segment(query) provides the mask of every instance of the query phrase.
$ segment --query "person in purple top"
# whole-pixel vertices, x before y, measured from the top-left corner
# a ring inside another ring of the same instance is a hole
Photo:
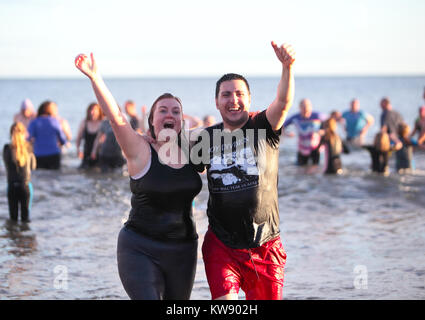
[[[28,139],[33,143],[34,152],[37,162],[37,169],[41,168],[48,169],[60,169],[61,159],[61,146],[65,144],[67,140],[59,122],[56,118],[52,116],[55,108],[55,103],[50,101],[45,101],[40,106],[38,110],[38,114],[36,118],[29,123],[28,130],[29,135]]]
[[[320,152],[319,147],[321,138],[320,131],[322,124],[322,122],[326,120],[327,116],[321,113],[312,111],[312,102],[308,99],[303,99],[300,103],[300,112],[292,116],[286,120],[283,126],[285,130],[291,124],[295,125],[298,135],[298,143],[297,164],[301,166],[307,165],[310,158],[311,158],[313,164],[317,165],[320,161]]]

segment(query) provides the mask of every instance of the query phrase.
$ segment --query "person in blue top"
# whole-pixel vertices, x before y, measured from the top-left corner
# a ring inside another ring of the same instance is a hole
[[[55,103],[51,101],[45,101],[40,106],[38,110],[38,114],[36,118],[29,123],[28,130],[29,135],[28,139],[33,143],[34,152],[37,162],[37,169],[43,168],[44,169],[60,169],[61,161],[61,146],[65,144],[67,140],[59,122],[53,115],[56,107]]]
[[[320,151],[319,149],[321,138],[320,130],[322,125],[322,122],[326,120],[327,116],[318,112],[313,112],[312,107],[312,102],[308,99],[303,99],[300,103],[300,113],[295,114],[285,121],[283,126],[285,131],[289,125],[294,124],[297,130],[298,136],[298,143],[297,164],[301,166],[307,165],[310,158],[312,159],[312,163],[315,165],[319,164],[320,160]]]
[[[343,112],[342,117],[345,121],[346,141],[353,145],[360,146],[364,143],[364,139],[367,133],[368,129],[372,126],[374,122],[374,118],[370,115],[360,109],[360,103],[358,99],[353,99],[350,106],[350,110]]]

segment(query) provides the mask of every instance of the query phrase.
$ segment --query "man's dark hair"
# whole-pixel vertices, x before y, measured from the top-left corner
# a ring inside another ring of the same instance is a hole
[[[234,80],[242,80],[246,84],[248,91],[249,95],[250,94],[250,90],[248,82],[243,76],[238,74],[233,73],[229,73],[224,75],[216,82],[216,85],[215,98],[218,98],[219,93],[221,84],[222,82]]]

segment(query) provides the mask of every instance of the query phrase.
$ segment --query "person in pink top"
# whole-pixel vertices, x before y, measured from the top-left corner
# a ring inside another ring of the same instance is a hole
[[[30,122],[34,119],[35,119],[36,115],[33,105],[30,99],[27,98],[22,102],[20,112],[14,115],[14,119],[12,120],[16,123],[17,122],[21,122],[27,128]]]

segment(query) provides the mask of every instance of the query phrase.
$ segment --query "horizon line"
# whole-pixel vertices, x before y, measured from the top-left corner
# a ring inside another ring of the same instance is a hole
[[[358,78],[398,77],[425,77],[425,73],[397,73],[389,74],[391,73],[363,74],[350,74],[303,74],[295,75],[295,78],[343,78],[347,77]],[[191,75],[187,74],[178,75],[174,74],[168,75],[103,75],[103,79],[181,79],[208,79],[220,77],[223,75],[221,74],[217,75],[211,74],[202,75],[196,74]],[[86,79],[86,77],[81,75],[59,75],[55,76],[51,75],[41,75],[19,76],[12,76],[8,75],[2,76],[0,74],[0,80],[75,80]],[[278,78],[281,76],[277,74],[253,74],[247,73],[243,75],[252,78]]]

